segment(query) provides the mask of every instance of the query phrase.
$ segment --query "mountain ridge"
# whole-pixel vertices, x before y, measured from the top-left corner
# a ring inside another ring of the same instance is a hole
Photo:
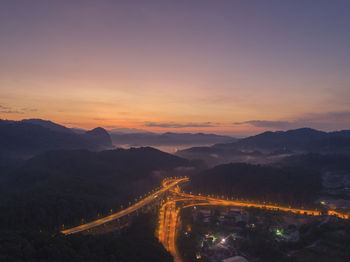
[[[5,120],[0,120],[0,155],[2,155],[13,158],[25,158],[48,150],[59,149],[84,149],[99,150],[112,146],[109,134],[102,128],[95,130],[88,131],[82,134],[78,134],[63,126],[54,123],[50,121],[40,119],[19,121]]]

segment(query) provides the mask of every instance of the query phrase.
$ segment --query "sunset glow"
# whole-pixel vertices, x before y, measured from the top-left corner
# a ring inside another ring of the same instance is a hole
[[[337,1],[332,5],[327,5],[328,1],[293,2],[271,1],[269,5],[257,0],[254,4],[247,1],[209,1],[205,0],[183,1],[56,1],[50,4],[45,0],[23,1],[6,0],[1,2],[0,17],[1,44],[0,49],[0,118],[17,120],[27,118],[49,119],[69,127],[91,128],[101,126],[110,129],[122,127],[135,128],[158,132],[191,132],[222,133],[240,136],[258,133],[265,130],[288,129],[307,126],[323,130],[350,129],[350,104],[348,98],[350,94],[350,34],[349,1]]]

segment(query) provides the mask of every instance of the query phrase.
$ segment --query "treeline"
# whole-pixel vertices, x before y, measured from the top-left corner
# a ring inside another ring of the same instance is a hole
[[[208,170],[202,172],[191,178],[191,183],[187,190],[194,192],[206,194],[213,194],[216,196],[232,197],[249,200],[262,201],[297,206],[303,206],[310,205],[315,199],[322,188],[320,173],[301,168],[285,167],[277,167],[247,164],[243,163],[233,163],[231,164],[220,165]]]
[[[137,218],[134,222],[131,228],[119,235],[113,233],[101,235],[84,235],[80,234],[67,236],[61,235],[53,235],[46,232],[23,231],[19,232],[12,231],[2,232],[0,235],[0,261],[13,262],[31,261],[54,262],[66,262],[75,261],[94,262],[99,261],[103,262],[144,261],[151,261],[155,262],[160,261],[173,261],[171,256],[161,245],[154,236],[154,229],[150,222],[156,218],[144,215]]]
[[[107,234],[95,236],[81,235],[64,236],[58,233],[63,227],[68,228],[93,220],[119,210],[135,202],[137,197],[144,196],[153,189],[160,186],[166,172],[153,172],[157,170],[171,170],[177,167],[190,165],[187,160],[167,154],[152,148],[141,148],[126,150],[122,149],[98,152],[93,152],[85,150],[62,150],[46,152],[9,169],[1,175],[0,196],[0,261],[32,262],[37,261],[85,261],[172,261],[172,257],[164,249],[154,236],[154,227],[146,221],[156,221],[156,218],[142,217],[134,223],[133,227],[129,229],[120,236],[113,234]]]
[[[151,148],[138,148],[140,149],[121,150],[123,149],[99,152],[92,152],[85,150],[65,150],[53,151],[42,154],[27,161],[19,167],[9,173],[7,177],[2,179],[0,207],[0,229],[11,229],[16,230],[29,229],[55,231],[63,226],[74,226],[107,214],[120,209],[134,202],[136,198],[143,196],[161,184],[163,177],[153,170],[168,170],[180,166],[185,166],[189,164],[186,160],[162,152]]]
[[[350,170],[350,155],[344,154],[325,154],[313,153],[304,154],[294,155],[286,158],[282,160],[280,164],[283,166],[291,166],[304,167],[318,171],[322,172],[323,171],[338,171],[342,172],[343,171],[348,173]]]

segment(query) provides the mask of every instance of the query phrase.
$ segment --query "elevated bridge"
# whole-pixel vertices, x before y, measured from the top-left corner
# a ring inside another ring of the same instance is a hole
[[[166,179],[162,182],[162,189],[158,190],[149,196],[143,199],[131,206],[125,209],[113,214],[97,220],[75,227],[60,231],[65,235],[78,233],[84,231],[86,231],[116,220],[129,215],[132,213],[136,212],[146,206],[150,204],[159,198],[163,194],[167,192],[176,186],[182,183],[189,181],[190,180],[186,177],[182,178]]]

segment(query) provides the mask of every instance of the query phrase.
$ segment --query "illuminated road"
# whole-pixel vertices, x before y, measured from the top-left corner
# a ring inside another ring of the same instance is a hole
[[[320,211],[314,210],[300,209],[275,205],[263,204],[251,202],[245,202],[230,200],[218,199],[211,197],[206,197],[198,195],[193,195],[179,192],[179,188],[170,189],[173,194],[173,198],[164,203],[161,209],[159,219],[159,225],[158,236],[159,240],[163,245],[173,256],[175,262],[180,262],[181,258],[176,248],[175,242],[177,225],[179,213],[181,209],[196,206],[228,206],[261,208],[269,210],[277,210],[294,213],[305,214],[312,216],[316,216],[323,215]],[[328,211],[328,215],[336,216],[345,219],[349,219],[349,215],[334,211]],[[176,208],[176,203],[178,203],[181,202],[185,205]]]
[[[252,207],[265,209],[270,210],[276,210],[288,212],[297,213],[316,216],[323,215],[321,211],[315,210],[301,209],[282,206],[276,205],[256,203],[254,202],[245,202],[232,200],[216,199],[218,198],[200,196],[177,192],[175,190],[171,190],[179,196],[183,198],[187,198],[198,201],[204,201],[203,205],[208,205],[227,206],[248,207]],[[328,215],[332,215],[344,219],[349,219],[350,217],[348,214],[344,214],[333,210],[328,210]]]
[[[130,214],[143,207],[149,204],[157,198],[159,197],[159,195],[169,190],[180,183],[189,181],[189,178],[177,178],[175,179],[168,179],[163,181],[161,189],[155,192],[149,196],[143,199],[131,206],[121,211],[103,218],[75,227],[70,229],[63,230],[60,232],[66,235],[72,234],[88,230],[99,226],[112,221],[120,218]]]
[[[223,206],[252,207],[270,210],[274,210],[318,216],[324,214],[317,210],[301,209],[268,204],[264,204],[253,202],[246,202],[234,200],[228,200],[183,193],[178,186],[180,183],[189,181],[189,178],[169,178],[162,181],[162,188],[131,206],[121,211],[106,217],[69,229],[60,231],[62,233],[68,235],[88,230],[128,215],[158,199],[160,195],[166,192],[170,192],[172,196],[161,206],[159,213],[159,218],[158,239],[163,245],[174,257],[175,262],[181,261],[180,255],[177,251],[175,243],[177,224],[179,217],[179,213],[182,208],[187,208],[193,206]],[[327,214],[330,215],[345,219],[349,219],[350,215],[331,210],[330,209]],[[177,203],[181,203],[184,205],[177,205]]]
[[[264,204],[252,202],[245,202],[233,200],[217,199],[218,198],[200,196],[198,195],[191,195],[189,194],[176,192],[177,195],[182,197],[182,198],[186,197],[186,198],[198,201],[204,201],[203,205],[209,205],[226,206],[249,207],[253,207],[266,209],[271,210],[278,210],[288,212],[304,214],[308,215],[317,216],[323,215],[320,211],[316,210],[302,209],[297,208],[287,207],[276,205]],[[349,219],[349,215],[334,211],[329,210],[327,215],[333,215],[345,219]],[[171,192],[175,192],[174,190]]]
[[[167,250],[173,255],[175,262],[181,261],[175,245],[176,228],[178,216],[180,209],[176,209],[176,202],[179,200],[171,200],[162,205],[159,217],[159,221],[158,238],[165,248]],[[186,199],[182,199],[183,202]]]

